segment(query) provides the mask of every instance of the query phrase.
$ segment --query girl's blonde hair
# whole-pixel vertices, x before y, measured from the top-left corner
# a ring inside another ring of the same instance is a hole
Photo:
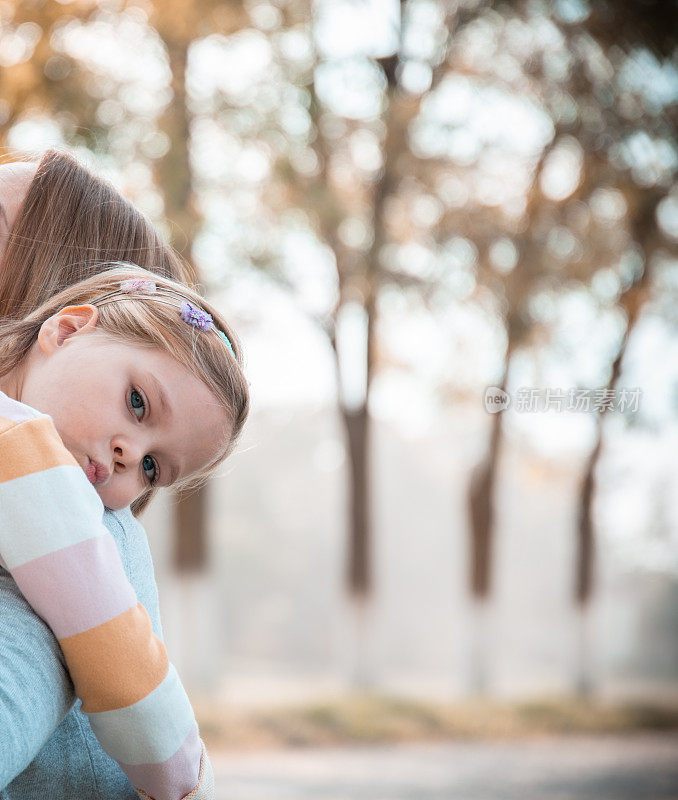
[[[249,411],[249,387],[243,372],[243,356],[240,341],[221,313],[192,289],[178,282],[131,264],[97,265],[97,273],[72,285],[50,298],[22,320],[0,321],[0,376],[5,375],[20,365],[28,355],[44,322],[64,307],[89,304],[96,306],[98,311],[97,330],[108,338],[123,344],[153,348],[166,352],[204,382],[227,411],[229,418],[224,444],[217,456],[197,473],[173,484],[176,489],[192,489],[204,484],[209,474],[231,454],[237,443]],[[181,297],[163,294],[163,289],[178,293],[193,306],[210,314],[217,329],[224,333],[232,345],[233,355],[216,329],[201,330],[184,321],[180,314]],[[121,287],[122,281],[138,278],[155,282],[161,303],[151,294],[121,292],[114,302],[109,298],[97,306],[97,300]],[[143,511],[158,490],[150,487],[130,505],[135,517]]]

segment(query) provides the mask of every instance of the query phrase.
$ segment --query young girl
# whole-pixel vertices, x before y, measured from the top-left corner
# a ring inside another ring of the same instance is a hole
[[[187,697],[124,573],[114,543],[101,522],[104,508],[120,509],[159,486],[192,486],[203,479],[232,452],[248,414],[249,399],[238,341],[220,314],[189,288],[127,264],[100,273],[62,291],[23,320],[0,324],[0,556],[29,602],[51,627],[60,642],[78,697],[103,748],[119,762],[142,798],[211,797],[210,770]]]

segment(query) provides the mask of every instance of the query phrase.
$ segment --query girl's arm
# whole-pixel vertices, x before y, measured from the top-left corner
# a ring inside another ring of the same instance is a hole
[[[51,627],[61,646],[77,695],[104,750],[119,763],[140,795],[158,800],[179,800],[189,794],[196,800],[213,797],[213,782],[209,760],[202,744],[190,703],[160,639],[153,633],[150,619],[126,577],[114,541],[102,523],[103,504],[81,469],[61,441],[49,416],[17,422],[0,416],[0,556],[29,603]]]
[[[76,698],[61,649],[53,633],[27,602],[9,573],[0,567],[0,799],[5,800],[25,800],[29,798],[99,798],[103,800],[130,800],[138,797],[124,773],[101,748],[82,712],[74,706]],[[151,556],[144,528],[128,509],[104,513],[103,521],[115,540],[127,576],[152,620],[154,632],[162,639],[157,592]]]
[[[138,800],[138,796],[120,768],[102,749],[95,737],[87,719],[78,707],[72,707],[76,699],[60,647],[51,630],[26,601],[9,573],[0,568],[0,799],[5,800],[26,800],[30,798],[98,798],[102,800]],[[146,533],[140,521],[127,508],[119,511],[107,511],[102,520],[115,540],[127,577],[152,620],[154,632],[162,639],[157,590]]]

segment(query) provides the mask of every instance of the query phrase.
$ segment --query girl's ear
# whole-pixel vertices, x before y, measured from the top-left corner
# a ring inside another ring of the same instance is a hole
[[[80,306],[67,306],[46,320],[42,325],[38,334],[38,343],[42,350],[47,353],[52,352],[55,348],[63,346],[72,336],[90,332],[95,329],[98,321],[98,309],[92,305],[82,305]]]

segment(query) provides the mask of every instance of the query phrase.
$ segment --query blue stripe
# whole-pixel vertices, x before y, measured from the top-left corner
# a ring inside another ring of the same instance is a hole
[[[57,550],[106,533],[103,523],[104,505],[80,466],[70,465],[61,465],[0,483],[0,552],[9,570]]]
[[[105,751],[117,761],[130,765],[154,764],[166,761],[180,748],[195,722],[192,708],[174,667],[170,664],[168,673],[163,682],[145,697],[125,708],[87,714],[93,731]]]

